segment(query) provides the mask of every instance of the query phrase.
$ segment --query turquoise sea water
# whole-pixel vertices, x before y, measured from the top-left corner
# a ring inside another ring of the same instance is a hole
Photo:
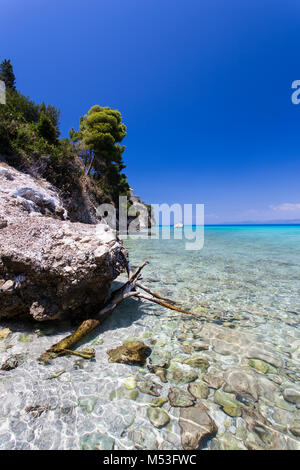
[[[143,269],[143,284],[162,295],[177,301],[192,313],[181,314],[152,303],[131,299],[121,304],[99,329],[83,342],[97,351],[95,361],[84,361],[72,356],[58,357],[48,368],[35,361],[41,352],[74,330],[74,326],[64,322],[58,329],[45,324],[27,325],[2,322],[14,332],[0,344],[0,362],[13,354],[26,354],[25,362],[11,372],[0,371],[0,449],[77,449],[81,448],[124,449],[182,449],[192,435],[193,448],[220,449],[300,449],[300,386],[300,226],[206,226],[204,233],[204,248],[198,251],[185,251],[185,240],[137,238],[124,240],[134,268],[147,259],[150,264]],[[147,392],[147,384],[156,383],[161,397],[168,398],[171,388],[187,391],[190,382],[195,380],[208,388],[204,397],[198,398],[195,407],[204,406],[217,429],[209,439],[197,442],[197,421],[188,431],[183,419],[186,408],[167,401],[161,409],[169,415],[170,423],[158,428],[149,418],[149,407],[154,397]],[[157,365],[167,362],[169,367],[165,369],[168,382],[163,382],[146,366],[108,363],[107,351],[132,338],[143,340],[151,349],[150,362]],[[153,228],[151,232],[167,231],[167,227]],[[224,408],[224,400],[231,400],[232,407]],[[113,284],[126,280],[124,274]],[[199,366],[199,357],[206,366]]]
[[[182,240],[130,240],[126,242],[132,258],[138,262],[148,256],[151,262],[150,269],[155,271],[158,277],[175,283],[174,294],[179,294],[181,299],[190,302],[189,292],[193,294],[192,304],[198,301],[207,303],[209,307],[233,311],[250,311],[252,321],[255,315],[264,316],[268,322],[277,320],[281,325],[287,318],[293,323],[300,321],[300,226],[268,226],[206,226],[204,233],[204,248],[198,251],[189,251],[185,249],[184,231]],[[196,227],[185,227],[186,233],[192,232]],[[169,229],[163,227],[154,229],[161,233]],[[171,236],[175,234],[173,229]]]

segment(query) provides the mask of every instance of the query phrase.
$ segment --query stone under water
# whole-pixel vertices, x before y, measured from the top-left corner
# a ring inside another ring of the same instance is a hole
[[[127,363],[144,365],[149,354],[150,348],[146,344],[141,341],[129,341],[114,349],[108,350],[107,353],[109,356],[109,362]]]

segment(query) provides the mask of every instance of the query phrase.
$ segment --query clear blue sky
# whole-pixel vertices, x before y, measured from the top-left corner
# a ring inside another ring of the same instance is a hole
[[[130,184],[143,199],[150,203],[205,203],[206,222],[300,218],[300,105],[296,106],[291,103],[291,82],[300,78],[300,0],[62,0],[9,0],[1,2],[0,59],[10,58],[14,66],[18,89],[38,102],[44,100],[62,109],[61,131],[64,137],[72,126],[78,127],[79,119],[94,103],[120,109],[127,127],[125,160]]]

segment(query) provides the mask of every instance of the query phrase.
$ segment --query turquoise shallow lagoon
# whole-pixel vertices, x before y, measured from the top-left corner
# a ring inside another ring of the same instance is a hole
[[[282,328],[286,320],[295,323],[299,322],[300,294],[299,278],[300,274],[300,226],[270,226],[209,226],[205,228],[204,247],[200,251],[185,250],[184,231],[182,240],[133,240],[126,242],[131,254],[131,259],[140,261],[148,256],[151,262],[151,268],[155,269],[159,278],[163,280],[164,277],[176,284],[175,295],[179,292],[182,299],[194,304],[194,300],[207,303],[210,307],[234,312],[248,310],[252,314],[250,320],[254,321],[255,313],[260,317],[264,316],[267,322],[272,322],[277,319]],[[195,227],[185,227],[188,237]],[[188,292],[192,292],[194,299],[189,299]],[[162,233],[168,229],[164,228],[159,229]]]
[[[163,239],[135,238],[124,241],[134,267],[147,259],[151,263],[143,270],[143,282],[153,290],[177,301],[190,311],[190,315],[180,314],[153,304],[132,299],[123,303],[105,323],[84,344],[96,348],[96,361],[83,361],[71,356],[58,358],[48,367],[38,364],[36,359],[42,351],[74,329],[67,321],[56,332],[51,325],[37,324],[26,326],[16,323],[2,324],[14,332],[0,344],[1,362],[12,354],[24,353],[26,362],[10,372],[0,371],[0,448],[57,449],[101,448],[106,449],[170,449],[194,448],[215,449],[300,449],[300,389],[299,385],[300,341],[300,226],[209,226],[205,229],[204,248],[198,251],[185,250],[185,239]],[[106,351],[133,337],[143,341],[153,350],[145,367],[108,363]],[[153,385],[159,396],[168,399],[160,408],[151,408]],[[167,383],[147,367],[151,363],[157,369],[164,369]],[[153,415],[149,408],[162,410]],[[151,230],[167,231],[164,227]],[[167,414],[168,420],[160,428]],[[187,404],[192,395],[193,404]]]

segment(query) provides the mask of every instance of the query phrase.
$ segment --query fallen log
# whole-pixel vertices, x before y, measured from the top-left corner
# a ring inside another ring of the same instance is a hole
[[[133,273],[129,264],[127,269],[128,277],[128,281],[119,288],[113,292],[104,306],[93,319],[86,320],[71,334],[57,343],[53,345],[44,353],[39,357],[39,361],[48,364],[52,359],[65,354],[73,354],[85,358],[90,359],[94,357],[94,352],[85,350],[79,351],[74,351],[69,349],[92,332],[96,328],[110,315],[121,302],[129,298],[133,297],[146,300],[157,304],[172,310],[187,314],[192,313],[176,306],[176,302],[161,296],[143,285],[139,281],[141,278],[141,270],[150,262],[146,261],[139,266]],[[136,289],[138,287],[150,295],[145,295]]]

